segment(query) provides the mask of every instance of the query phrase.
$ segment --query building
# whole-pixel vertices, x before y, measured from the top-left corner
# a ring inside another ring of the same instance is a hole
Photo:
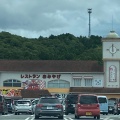
[[[59,93],[63,94],[68,93],[71,87],[77,88],[101,88],[99,89],[108,88],[120,88],[120,39],[118,35],[113,31],[112,31],[104,38],[102,38],[103,54],[103,65],[101,65],[96,61],[77,61],[57,60],[47,60],[41,61],[43,60],[0,60],[0,88],[2,93],[7,94],[9,93],[9,90],[14,89],[43,89],[47,89],[52,93]]]

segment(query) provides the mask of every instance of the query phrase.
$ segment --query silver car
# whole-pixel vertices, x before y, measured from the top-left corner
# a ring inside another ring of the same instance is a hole
[[[19,116],[19,113],[28,113],[32,115],[33,113],[33,106],[31,100],[18,100],[14,108],[14,112],[16,116],[18,114]]]
[[[41,97],[38,103],[35,108],[35,119],[39,119],[37,118],[44,116],[49,116],[58,117],[59,119],[63,119],[64,111],[63,110],[63,106],[59,100],[58,98],[54,97]]]
[[[33,112],[35,112],[35,108],[37,103],[38,103],[39,99],[34,99],[32,102],[33,108]]]

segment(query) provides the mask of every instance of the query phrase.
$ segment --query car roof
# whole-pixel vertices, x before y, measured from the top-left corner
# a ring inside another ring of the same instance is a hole
[[[96,97],[107,98],[107,96],[106,96],[98,96]]]
[[[49,98],[47,99],[51,98],[56,99],[54,98],[59,99],[56,97],[40,97],[43,98]]]
[[[23,100],[16,100],[19,101],[30,101],[31,103],[31,100],[27,100],[21,99]]]
[[[82,95],[92,96],[96,96],[97,98],[97,95],[95,94],[80,94],[77,96],[84,96]]]

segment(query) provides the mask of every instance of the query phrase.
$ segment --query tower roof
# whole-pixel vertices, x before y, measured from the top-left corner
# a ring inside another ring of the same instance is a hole
[[[110,33],[105,37],[108,38],[119,38],[119,35],[114,31],[110,31]]]

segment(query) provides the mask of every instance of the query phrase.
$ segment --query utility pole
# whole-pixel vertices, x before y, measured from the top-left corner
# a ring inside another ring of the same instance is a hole
[[[91,18],[90,20],[91,16],[90,16],[92,12],[92,8],[90,8],[88,9],[89,19],[89,31],[88,38],[90,38],[91,34]]]

